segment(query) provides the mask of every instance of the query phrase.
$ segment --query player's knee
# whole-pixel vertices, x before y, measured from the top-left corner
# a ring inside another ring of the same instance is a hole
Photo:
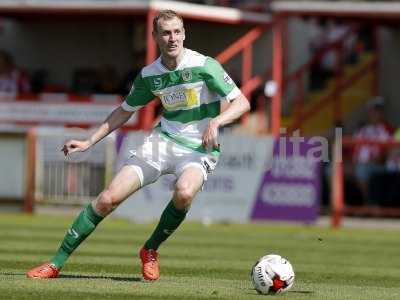
[[[175,200],[175,204],[178,209],[184,209],[188,207],[189,207],[195,195],[195,194],[188,184],[180,184],[176,186],[175,195],[176,195]]]
[[[110,190],[106,189],[100,194],[95,203],[96,210],[101,214],[105,216],[112,212],[115,209],[117,201]]]

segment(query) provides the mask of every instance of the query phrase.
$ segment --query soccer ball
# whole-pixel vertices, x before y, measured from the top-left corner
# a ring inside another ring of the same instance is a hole
[[[293,268],[290,262],[286,259],[278,255],[272,254],[261,257],[252,268],[251,275],[251,279],[255,289],[259,294],[272,294],[281,293],[289,290],[293,285],[295,276]]]

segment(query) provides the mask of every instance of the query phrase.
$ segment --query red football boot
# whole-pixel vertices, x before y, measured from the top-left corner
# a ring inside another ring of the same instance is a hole
[[[51,278],[57,278],[59,273],[59,271],[53,264],[49,263],[45,263],[41,265],[32,269],[26,273],[27,277],[30,278],[44,279]]]
[[[146,280],[153,281],[158,280],[160,276],[158,260],[158,255],[157,251],[153,250],[152,249],[148,250],[143,247],[142,247],[139,253],[140,258],[142,263],[142,274],[144,279]]]

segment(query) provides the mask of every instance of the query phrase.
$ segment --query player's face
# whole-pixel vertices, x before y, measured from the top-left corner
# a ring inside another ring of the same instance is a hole
[[[169,59],[175,59],[179,57],[183,50],[183,42],[185,39],[185,33],[182,22],[177,18],[173,18],[171,19],[160,19],[158,22],[158,29],[153,35],[163,57]]]

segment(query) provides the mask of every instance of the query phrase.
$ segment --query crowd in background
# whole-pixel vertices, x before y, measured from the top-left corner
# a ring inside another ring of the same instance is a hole
[[[357,63],[362,53],[373,50],[373,46],[372,37],[373,33],[370,27],[366,25],[362,26],[352,26],[352,24],[342,22],[342,21],[333,19],[329,20],[313,18],[309,20],[310,30],[309,44],[310,56],[316,58],[311,65],[309,85],[310,90],[317,90],[325,88],[327,83],[339,70],[341,64],[347,65]]]
[[[5,96],[14,96],[20,94],[24,94],[31,93],[35,94],[48,92],[65,93],[70,93],[78,95],[107,94],[115,94],[126,95],[130,89],[134,79],[140,70],[143,63],[137,64],[137,68],[134,68],[122,76],[116,70],[112,65],[104,64],[97,67],[83,67],[75,69],[73,72],[70,85],[56,84],[50,82],[49,73],[46,69],[40,69],[29,72],[17,66],[11,54],[4,50],[0,50],[0,95]],[[138,59],[145,57],[141,54],[137,54]]]
[[[348,205],[360,205],[364,204],[380,206],[400,206],[397,187],[400,183],[400,148],[369,144],[358,144],[354,148],[344,149],[344,155],[348,154],[345,190]],[[311,28],[310,47],[311,57],[318,57],[311,66],[309,80],[309,91],[324,89],[334,76],[341,76],[339,62],[341,58],[342,67],[358,63],[361,55],[370,51],[374,51],[373,30],[369,25],[354,26],[336,20],[310,19]],[[353,139],[360,141],[376,141],[381,142],[400,141],[400,128],[396,131],[394,127],[386,118],[384,100],[381,96],[368,101],[365,118],[353,133]]]
[[[368,102],[365,115],[357,129],[352,133],[353,139],[361,143],[352,148],[344,147],[345,165],[345,198],[348,205],[399,206],[399,195],[397,187],[400,183],[400,147],[386,147],[384,142],[400,142],[400,129],[396,130],[392,124],[386,119],[384,98],[376,97]],[[313,18],[309,20],[310,30],[310,56],[316,58],[311,65],[309,76],[309,91],[321,90],[327,87],[328,83],[334,80],[336,76],[342,76],[339,68],[358,63],[363,54],[374,50],[373,31],[371,27],[367,25],[354,26],[335,20],[330,20]],[[367,143],[372,142],[383,142],[382,145]]]

